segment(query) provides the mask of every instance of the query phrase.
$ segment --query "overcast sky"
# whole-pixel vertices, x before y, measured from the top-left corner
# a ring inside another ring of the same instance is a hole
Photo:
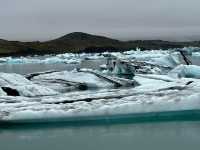
[[[0,38],[11,40],[21,40],[25,41],[40,40],[46,40],[53,39],[68,33],[78,31],[103,35],[120,39],[154,39],[177,40],[193,40],[200,39],[200,21],[199,17],[200,13],[200,0],[0,0]]]

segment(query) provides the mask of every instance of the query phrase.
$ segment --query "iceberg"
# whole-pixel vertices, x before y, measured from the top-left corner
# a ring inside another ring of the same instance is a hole
[[[17,97],[0,96],[0,123],[35,123],[58,122],[70,122],[108,120],[131,119],[133,120],[145,118],[167,118],[175,116],[184,117],[185,114],[199,118],[200,112],[200,96],[199,92],[200,88],[200,81],[197,79],[190,84],[186,84],[190,79],[176,79],[171,82],[167,82],[163,80],[152,79],[141,77],[136,75],[136,80],[142,84],[134,88],[116,89],[89,90],[85,91],[74,91],[57,95],[38,97],[33,98],[20,96],[16,98]],[[162,75],[161,79],[169,78]],[[155,78],[159,78],[158,74]]]
[[[179,78],[193,78],[200,79],[200,66],[192,65],[180,65],[178,66],[168,73],[170,75],[168,76]]]

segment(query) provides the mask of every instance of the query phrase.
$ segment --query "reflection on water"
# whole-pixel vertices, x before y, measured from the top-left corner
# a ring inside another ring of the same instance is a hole
[[[166,123],[144,123],[128,124],[89,126],[70,126],[38,127],[18,128],[0,129],[0,148],[3,150],[10,150],[14,149],[27,150],[45,149],[52,150],[63,149],[76,150],[80,149],[85,150],[103,150],[107,149],[109,150],[140,149],[157,150],[164,149],[168,149],[195,150],[195,149],[199,150],[200,142],[199,144],[200,134],[200,122],[172,122]]]

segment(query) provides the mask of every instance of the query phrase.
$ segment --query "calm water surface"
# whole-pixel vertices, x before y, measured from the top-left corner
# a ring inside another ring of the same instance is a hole
[[[57,64],[4,64],[0,65],[0,72],[10,73],[27,74],[36,72],[40,72],[44,71],[53,70],[58,71],[69,70],[69,71],[74,69],[77,65],[75,64],[69,64],[59,63]]]
[[[119,150],[134,149],[138,150],[142,149],[155,150],[170,150],[168,149],[177,150],[199,150],[200,146],[200,122],[165,122],[161,123],[147,123],[125,124],[112,125],[76,126],[63,126],[57,125],[51,127],[45,126],[40,127],[36,125],[27,127],[0,128],[0,149],[3,150]]]

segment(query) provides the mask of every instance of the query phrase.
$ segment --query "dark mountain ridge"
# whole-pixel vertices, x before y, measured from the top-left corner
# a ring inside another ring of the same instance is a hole
[[[142,49],[142,50],[147,49],[145,50],[152,49],[162,49],[177,48],[181,48],[187,46],[189,46],[200,47],[200,41],[186,42],[173,42],[158,40],[147,40],[125,41],[121,41],[114,39],[102,36],[94,35],[89,34],[80,32],[74,32],[69,34],[68,34],[56,39],[48,41],[42,42],[37,41],[33,42],[8,41],[6,40],[0,39],[0,56],[11,56],[30,55],[34,55],[53,54],[71,52],[79,53],[82,52],[92,52],[117,51],[123,51],[132,49],[136,49],[138,47]]]

